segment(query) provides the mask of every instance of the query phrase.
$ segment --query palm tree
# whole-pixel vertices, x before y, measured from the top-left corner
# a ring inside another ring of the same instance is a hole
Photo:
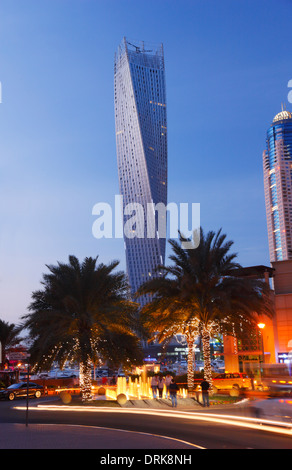
[[[206,235],[201,227],[200,232],[195,232],[193,238],[193,248],[189,249],[184,247],[184,242],[188,241],[180,233],[180,243],[174,240],[170,241],[173,253],[169,258],[175,263],[171,266],[158,268],[163,272],[163,276],[154,278],[143,285],[138,291],[138,295],[150,294],[154,297],[141,311],[141,320],[150,331],[157,332],[160,340],[179,332],[185,334],[189,352],[188,359],[188,386],[191,391],[193,387],[193,347],[195,336],[200,334],[202,338],[204,361],[204,378],[212,384],[210,348],[210,338],[220,333],[243,335],[254,327],[257,314],[265,314],[269,316],[273,315],[273,308],[267,284],[262,281],[238,276],[241,266],[235,262],[236,254],[230,252],[233,241],[226,241],[226,235],[222,234],[220,229],[217,233],[210,231]]]
[[[188,389],[192,390],[194,381],[193,358],[193,350],[196,336],[199,334],[199,323],[196,316],[188,315],[181,297],[181,290],[176,278],[167,278],[165,274],[163,277],[154,278],[141,286],[137,293],[138,297],[145,293],[153,295],[153,299],[142,308],[140,314],[140,320],[147,332],[150,340],[154,339],[167,344],[175,335],[180,334],[185,336],[188,347]],[[160,268],[167,272],[168,268]]]
[[[128,338],[134,348],[137,344],[133,330],[137,305],[127,299],[128,286],[124,272],[113,272],[118,265],[118,261],[112,262],[108,265],[102,264],[97,265],[97,258],[86,258],[81,264],[75,256],[69,256],[69,264],[59,263],[55,266],[47,266],[49,273],[43,274],[42,289],[32,293],[32,302],[29,307],[30,313],[21,317],[24,321],[23,328],[29,330],[29,336],[32,342],[30,347],[31,361],[34,366],[35,370],[49,370],[55,360],[63,367],[66,361],[79,362],[80,368],[80,385],[83,402],[91,398],[91,362],[96,363],[109,353],[109,347],[105,347],[106,342],[114,335],[118,342],[119,335]],[[127,360],[124,354],[121,360]],[[134,351],[131,357],[133,359]]]
[[[139,338],[135,335],[131,335],[127,332],[123,333],[114,331],[107,331],[97,342],[97,349],[99,352],[100,356],[107,359],[109,367],[114,370],[117,370],[121,367],[126,370],[130,369],[132,365],[142,365],[144,356]]]
[[[4,364],[6,360],[6,352],[8,348],[16,345],[20,343],[21,339],[19,336],[19,328],[14,324],[13,323],[9,324],[9,323],[2,320],[0,320],[0,348],[2,348],[2,354],[0,354],[2,364]]]

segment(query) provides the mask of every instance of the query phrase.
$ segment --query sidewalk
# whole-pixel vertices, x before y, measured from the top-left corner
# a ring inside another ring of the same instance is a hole
[[[201,396],[196,398],[194,397],[177,397],[177,408],[173,408],[171,399],[161,398],[151,398],[133,399],[129,398],[125,403],[120,404],[115,400],[108,399],[105,395],[94,395],[93,400],[88,402],[88,406],[100,406],[110,406],[114,406],[122,408],[142,408],[149,409],[147,408],[156,409],[175,409],[179,410],[186,409],[191,409],[195,410],[204,409]],[[73,395],[69,402],[63,401],[61,397],[51,399],[54,400],[54,404],[70,404],[73,406],[80,404],[87,406],[81,402],[81,396],[75,396]],[[220,403],[212,401],[210,397],[210,408],[221,406],[234,405],[234,402],[227,403],[223,403],[224,400]],[[241,399],[237,400],[241,402]]]

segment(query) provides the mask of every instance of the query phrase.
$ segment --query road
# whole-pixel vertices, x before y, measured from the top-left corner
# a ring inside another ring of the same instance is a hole
[[[226,414],[249,415],[249,408],[228,407],[226,410],[213,408],[208,410],[203,409],[191,420],[189,411],[178,415],[172,411],[159,413],[155,411],[151,414],[136,410],[115,408],[106,411],[98,409],[92,412],[88,410],[76,411],[62,411],[63,407],[58,406],[48,409],[36,409],[37,404],[47,404],[51,407],[54,403],[51,398],[43,398],[39,400],[29,400],[29,427],[37,424],[74,425],[98,428],[109,429],[116,429],[153,435],[163,436],[188,443],[199,448],[210,449],[292,449],[292,433],[288,436],[272,432],[264,431],[264,427],[260,426],[256,428],[245,427],[217,422],[209,415],[215,413],[222,417]],[[25,400],[15,400],[14,402],[0,401],[0,423],[21,423],[25,425]],[[76,448],[82,448],[82,443],[76,440]],[[115,448],[115,442],[111,442],[108,447]],[[205,418],[209,416],[211,420],[207,421],[198,418]],[[131,440],[128,440],[128,449],[131,449]],[[0,426],[0,433],[4,431],[5,426]]]

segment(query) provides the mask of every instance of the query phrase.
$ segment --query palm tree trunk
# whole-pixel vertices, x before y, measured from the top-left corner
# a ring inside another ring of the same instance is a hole
[[[192,392],[194,389],[194,374],[193,361],[193,357],[194,337],[187,337],[188,351],[188,357],[187,361],[188,365],[187,376],[188,388],[188,392]]]
[[[211,357],[210,350],[210,334],[208,330],[204,329],[202,333],[202,341],[204,360],[204,379],[209,382],[210,386],[210,391],[212,391],[213,382],[212,379]]]
[[[91,383],[91,365],[89,361],[84,361],[86,362],[80,362],[79,369],[79,381],[80,389],[82,400],[83,402],[92,400]]]

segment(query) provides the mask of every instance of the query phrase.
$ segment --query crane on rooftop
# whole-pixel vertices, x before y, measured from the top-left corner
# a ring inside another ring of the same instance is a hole
[[[152,52],[152,50],[145,50],[144,48],[144,44],[143,42],[142,51],[140,46],[137,46],[127,41],[127,45],[128,44],[135,48],[136,50],[136,52]]]

